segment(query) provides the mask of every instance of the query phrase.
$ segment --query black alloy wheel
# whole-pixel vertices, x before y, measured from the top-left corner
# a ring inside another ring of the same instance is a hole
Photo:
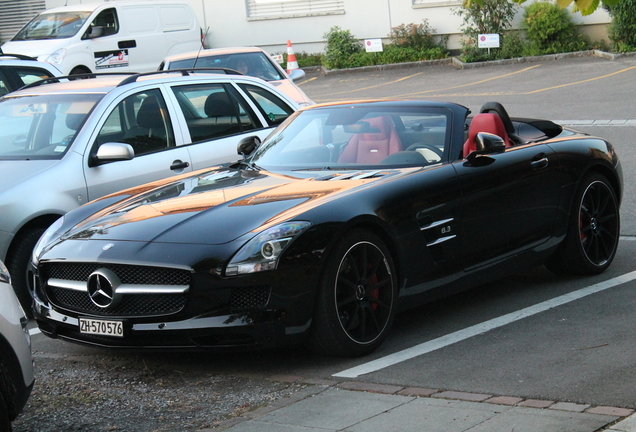
[[[620,233],[620,219],[618,202],[614,191],[611,185],[605,177],[599,174],[590,174],[583,179],[575,200],[573,212],[570,218],[567,236],[553,259],[548,264],[549,268],[558,272],[565,270],[571,273],[592,275],[601,273],[611,264],[617,250]]]
[[[317,301],[317,306],[310,341],[310,347],[324,354],[338,356],[359,356],[374,351],[385,339],[394,319],[397,285],[394,265],[387,247],[375,234],[366,231],[356,230],[345,235],[333,251],[326,264]]]

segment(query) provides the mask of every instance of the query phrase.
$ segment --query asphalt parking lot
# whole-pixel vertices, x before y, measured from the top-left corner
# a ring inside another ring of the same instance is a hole
[[[605,274],[589,278],[558,277],[543,268],[529,269],[521,274],[400,314],[387,341],[372,355],[358,359],[341,359],[313,356],[300,349],[231,355],[123,353],[85,348],[33,334],[33,347],[37,373],[36,389],[24,413],[15,424],[15,431],[79,430],[86,431],[120,430],[139,431],[170,430],[196,430],[226,425],[228,420],[323,383],[354,382],[401,386],[636,409],[636,387],[632,372],[636,366],[636,335],[633,331],[636,282],[625,276],[636,270],[636,192],[633,180],[636,155],[633,144],[636,127],[636,57],[609,61],[595,57],[549,60],[460,70],[450,65],[369,71],[338,75],[309,74],[299,85],[318,103],[357,99],[419,98],[459,102],[477,112],[484,101],[500,101],[512,116],[555,119],[613,142],[621,158],[625,176],[620,247],[615,262]],[[521,317],[477,334],[469,330],[512,314]],[[570,295],[573,299],[526,316],[524,310]],[[413,350],[416,354],[395,362],[395,354]],[[587,294],[585,290],[613,280],[608,287]],[[453,335],[453,344],[443,341]]]

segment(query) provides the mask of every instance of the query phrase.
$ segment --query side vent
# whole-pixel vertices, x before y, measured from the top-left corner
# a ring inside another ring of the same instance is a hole
[[[436,263],[442,262],[446,259],[441,245],[445,242],[456,238],[456,236],[453,232],[453,225],[454,219],[451,218],[438,221],[434,221],[430,215],[418,216],[420,228],[433,258]]]

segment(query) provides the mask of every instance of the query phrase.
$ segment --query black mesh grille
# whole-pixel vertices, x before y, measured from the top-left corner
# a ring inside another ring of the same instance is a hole
[[[252,309],[265,307],[268,303],[271,291],[271,287],[263,286],[254,287],[242,288],[233,290],[230,302],[230,308],[233,313],[238,312],[252,310]]]
[[[112,316],[152,316],[170,314],[180,311],[185,305],[186,299],[185,294],[127,294],[123,296],[122,300],[116,307],[112,308],[104,309],[97,306],[91,301],[87,293],[83,292],[60,288],[52,287],[48,287],[49,298],[52,303],[59,307],[81,313],[89,313],[93,315]]]
[[[45,285],[46,293],[51,303],[60,308],[74,312],[105,316],[152,316],[173,314],[183,309],[186,303],[186,294],[182,293],[172,294],[125,294],[117,306],[105,309],[97,306],[90,300],[87,292],[49,286]],[[115,272],[123,284],[166,285],[190,285],[191,273],[187,270],[157,267],[151,267],[111,264],[83,263],[52,263],[42,267],[43,281],[52,278],[76,281],[87,281],[91,273],[100,268],[106,268]]]
[[[116,273],[122,284],[176,285],[189,285],[190,281],[190,272],[187,270],[159,267],[150,267],[119,264],[79,263],[54,263],[46,266],[47,277],[78,281],[87,281],[91,273],[100,268],[105,268],[111,270]]]

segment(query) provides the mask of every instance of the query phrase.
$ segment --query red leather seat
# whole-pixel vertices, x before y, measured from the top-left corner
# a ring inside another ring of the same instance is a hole
[[[361,120],[370,124],[373,132],[355,134],[350,139],[339,158],[338,162],[345,163],[372,164],[378,164],[389,155],[402,150],[402,146],[390,116],[380,116]]]
[[[503,139],[506,147],[510,147],[511,143],[502,120],[497,114],[491,113],[481,113],[474,116],[470,124],[468,138],[463,147],[463,156],[465,157],[476,149],[475,137],[479,133],[485,132],[497,135]]]

